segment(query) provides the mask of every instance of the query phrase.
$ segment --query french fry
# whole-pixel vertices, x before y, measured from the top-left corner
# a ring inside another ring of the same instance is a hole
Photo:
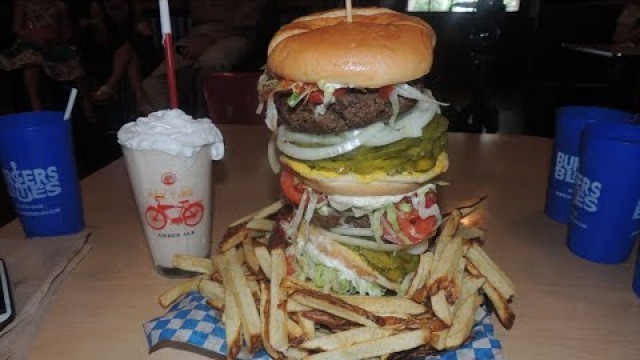
[[[229,288],[233,294],[239,309],[243,332],[248,351],[252,353],[258,350],[261,344],[261,331],[260,318],[252,296],[251,291],[244,275],[244,271],[241,263],[239,262],[240,258],[236,254],[234,249],[226,252],[223,256],[226,261],[219,269],[222,272],[225,279],[225,288]]]
[[[200,282],[203,278],[203,276],[197,276],[190,279],[180,283],[161,294],[158,299],[159,303],[162,308],[166,308],[175,302],[179,298],[189,292],[197,290]]]
[[[499,319],[503,326],[507,329],[511,329],[515,320],[515,315],[508,303],[496,289],[489,283],[484,283],[482,287],[485,293],[491,302]]]
[[[383,319],[368,311],[360,307],[351,304],[337,297],[314,290],[303,289],[299,289],[290,294],[290,298],[304,305],[327,312],[342,318],[365,326],[378,327],[385,322]]]
[[[454,348],[460,346],[467,338],[473,325],[475,310],[477,309],[476,302],[477,292],[467,298],[455,314],[445,342],[445,348]]]
[[[383,338],[356,344],[312,355],[307,358],[309,360],[337,360],[350,359],[354,360],[370,358],[396,352],[412,349],[425,344],[429,343],[431,334],[429,330],[425,329],[416,330],[403,332]]]
[[[254,218],[247,223],[245,227],[248,229],[260,231],[265,232],[272,232],[276,225],[276,222],[272,220],[264,219],[258,219]]]
[[[345,319],[324,311],[318,310],[312,310],[299,313],[304,317],[313,321],[317,324],[323,326],[316,330],[316,335],[322,334],[324,330],[322,327],[329,329],[333,331],[340,331],[349,329],[360,326],[356,323]]]
[[[294,320],[290,318],[287,318],[286,326],[288,335],[289,344],[293,346],[297,346],[305,340],[304,332],[301,326]]]
[[[452,325],[452,318],[451,309],[447,301],[444,289],[439,291],[439,292],[431,296],[430,301],[431,299],[431,306],[434,313],[441,320],[448,325]]]
[[[282,352],[288,348],[288,337],[286,323],[287,319],[286,310],[286,292],[281,290],[280,285],[286,274],[286,260],[283,248],[276,248],[271,253],[271,271],[270,294],[270,303],[269,332],[271,344],[275,350]]]
[[[311,310],[313,309],[309,307],[301,304],[291,299],[287,299],[286,310],[289,313],[293,313],[307,311]]]
[[[283,357],[281,353],[274,349],[271,345],[269,333],[269,317],[270,299],[269,284],[265,282],[260,283],[261,294],[259,306],[260,310],[261,328],[261,336],[263,341],[263,345],[265,349],[272,359],[282,359]]]
[[[289,347],[284,353],[286,359],[298,360],[305,359],[308,357],[309,353],[306,351],[297,348]]]
[[[315,322],[305,317],[299,312],[292,314],[292,315],[296,321],[300,326],[303,332],[304,338],[308,340],[314,338],[316,334],[315,326]]]
[[[462,216],[460,211],[456,209],[452,212],[444,223],[442,229],[439,234],[435,241],[434,258],[434,263],[439,261],[440,258],[444,249],[448,243],[455,235],[457,231]]]
[[[461,224],[460,225],[455,235],[462,237],[464,240],[481,239],[485,237],[487,230],[477,227],[471,227]]]
[[[310,284],[291,276],[287,276],[282,280],[281,287],[289,292],[293,292],[293,291],[302,289],[315,291],[318,289]]]
[[[225,299],[225,289],[223,285],[217,282],[207,279],[203,279],[200,283],[198,287],[198,291],[203,295],[208,298],[208,303],[214,308],[221,311],[224,307]]]
[[[445,290],[445,293],[448,303],[452,305],[456,303],[461,294],[463,288],[464,270],[465,272],[466,261],[463,257],[459,257],[457,262],[453,276],[450,282]]]
[[[432,272],[428,281],[429,294],[434,295],[438,292],[439,289],[445,289],[453,281],[453,277],[457,267],[458,261],[462,256],[464,248],[462,238],[455,236],[445,246],[440,257],[438,257],[436,253]]]
[[[172,261],[173,266],[182,270],[199,273],[206,274],[210,274],[214,272],[213,265],[210,258],[206,258],[198,257],[190,255],[182,254],[177,254],[173,256]]]
[[[254,246],[254,250],[257,261],[258,260],[260,267],[267,278],[270,279],[271,277],[271,256],[268,250],[265,246]]]
[[[280,200],[275,202],[260,210],[255,213],[245,216],[233,222],[229,227],[230,228],[240,225],[249,221],[253,219],[260,219],[268,217],[276,213],[284,206],[284,202]]]
[[[418,303],[406,298],[394,296],[367,296],[351,295],[349,296],[336,296],[340,299],[352,305],[354,305],[364,309],[372,313],[394,313],[414,315],[421,314],[427,311],[427,307],[422,304]]]
[[[328,351],[364,342],[380,339],[393,335],[396,331],[394,330],[369,327],[361,327],[336,333],[306,341],[299,345],[300,348],[309,350],[320,351]]]
[[[418,289],[422,288],[427,280],[430,274],[430,269],[432,265],[433,261],[433,253],[429,252],[420,255],[420,260],[416,274],[411,283],[405,295],[406,298],[412,299]]]
[[[234,295],[230,289],[226,289],[224,292],[224,306],[223,321],[225,325],[225,333],[227,341],[227,359],[235,359],[240,351],[242,346],[241,325],[241,316]]]
[[[487,196],[483,196],[478,200],[474,203],[468,206],[458,208],[463,218],[468,216],[477,211],[487,206],[487,201],[488,197]]]
[[[242,247],[246,264],[251,272],[256,275],[260,272],[260,266],[257,256],[256,258],[253,242],[251,238],[247,236],[242,241]]]
[[[500,294],[506,300],[510,299],[515,293],[515,286],[499,267],[493,262],[479,245],[473,244],[468,250],[465,256],[475,267]]]
[[[231,236],[223,239],[220,244],[220,251],[223,253],[229,250],[234,248],[243,241],[244,238],[248,236],[250,230],[243,228],[238,231],[238,232]]]

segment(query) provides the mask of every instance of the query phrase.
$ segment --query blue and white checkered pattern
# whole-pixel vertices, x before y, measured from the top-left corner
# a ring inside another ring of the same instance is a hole
[[[195,347],[205,349],[226,356],[227,349],[224,326],[221,320],[221,313],[211,308],[206,302],[206,298],[195,291],[187,294],[178,302],[172,306],[165,316],[154,319],[143,326],[150,349],[164,341],[170,341],[189,344]],[[495,337],[491,315],[482,306],[476,314],[476,322],[471,334],[471,340],[457,350],[442,353],[437,356],[427,356],[425,360],[503,360],[500,341]],[[244,347],[237,358],[243,359],[266,360],[271,359],[263,349],[251,356]]]

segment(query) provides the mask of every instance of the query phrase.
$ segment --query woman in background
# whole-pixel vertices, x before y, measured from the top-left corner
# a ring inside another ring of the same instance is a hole
[[[137,18],[137,11],[132,0],[98,0],[93,2],[90,10],[91,19],[81,22],[81,27],[93,27],[97,47],[91,50],[96,61],[103,61],[107,58],[110,63],[108,67],[110,72],[106,75],[106,79],[91,96],[93,102],[97,104],[106,104],[115,99],[118,87],[123,78],[127,76],[133,93],[137,111],[139,115],[147,115],[151,110],[148,104],[142,86],[142,77],[138,55],[135,49],[135,40],[140,35],[136,32]]]
[[[629,1],[616,20],[616,27],[614,32],[613,41],[616,44],[631,46],[636,46],[640,45],[640,1]]]
[[[23,69],[23,79],[32,109],[36,111],[42,110],[42,104],[40,96],[41,70],[52,79],[59,81],[77,81],[82,94],[83,92],[82,80],[84,73],[76,49],[70,42],[72,36],[66,7],[62,1],[54,0],[15,0],[14,4],[13,19],[13,30],[17,38],[16,42],[12,48],[0,53],[0,68],[4,70]],[[85,112],[90,113],[89,103],[85,101]]]

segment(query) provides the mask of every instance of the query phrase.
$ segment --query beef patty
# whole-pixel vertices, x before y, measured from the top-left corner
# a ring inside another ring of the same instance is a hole
[[[291,93],[287,92],[277,93],[274,100],[278,111],[279,119],[288,125],[293,131],[306,133],[325,134],[338,133],[357,128],[361,128],[380,120],[390,118],[393,113],[391,103],[388,98],[381,97],[378,93],[378,89],[351,89],[335,98],[335,102],[328,105],[325,113],[321,115],[313,113],[317,105],[306,102],[301,102],[294,107],[290,107],[286,102]],[[406,98],[399,96],[400,113],[408,111],[416,104],[416,100]],[[409,84],[420,90],[423,88],[421,81],[417,80]]]

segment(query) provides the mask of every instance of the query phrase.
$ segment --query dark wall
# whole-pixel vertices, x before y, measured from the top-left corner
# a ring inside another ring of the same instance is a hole
[[[562,47],[562,42],[591,43],[610,43],[614,32],[616,19],[623,9],[625,1],[615,0],[607,1],[583,0],[542,0],[537,5],[534,20],[534,31],[531,40],[529,61],[526,67],[527,79],[525,83],[524,111],[525,117],[525,132],[529,134],[549,137],[553,136],[553,122],[555,109],[565,105],[597,105],[610,106],[610,63],[608,59],[579,53]]]

